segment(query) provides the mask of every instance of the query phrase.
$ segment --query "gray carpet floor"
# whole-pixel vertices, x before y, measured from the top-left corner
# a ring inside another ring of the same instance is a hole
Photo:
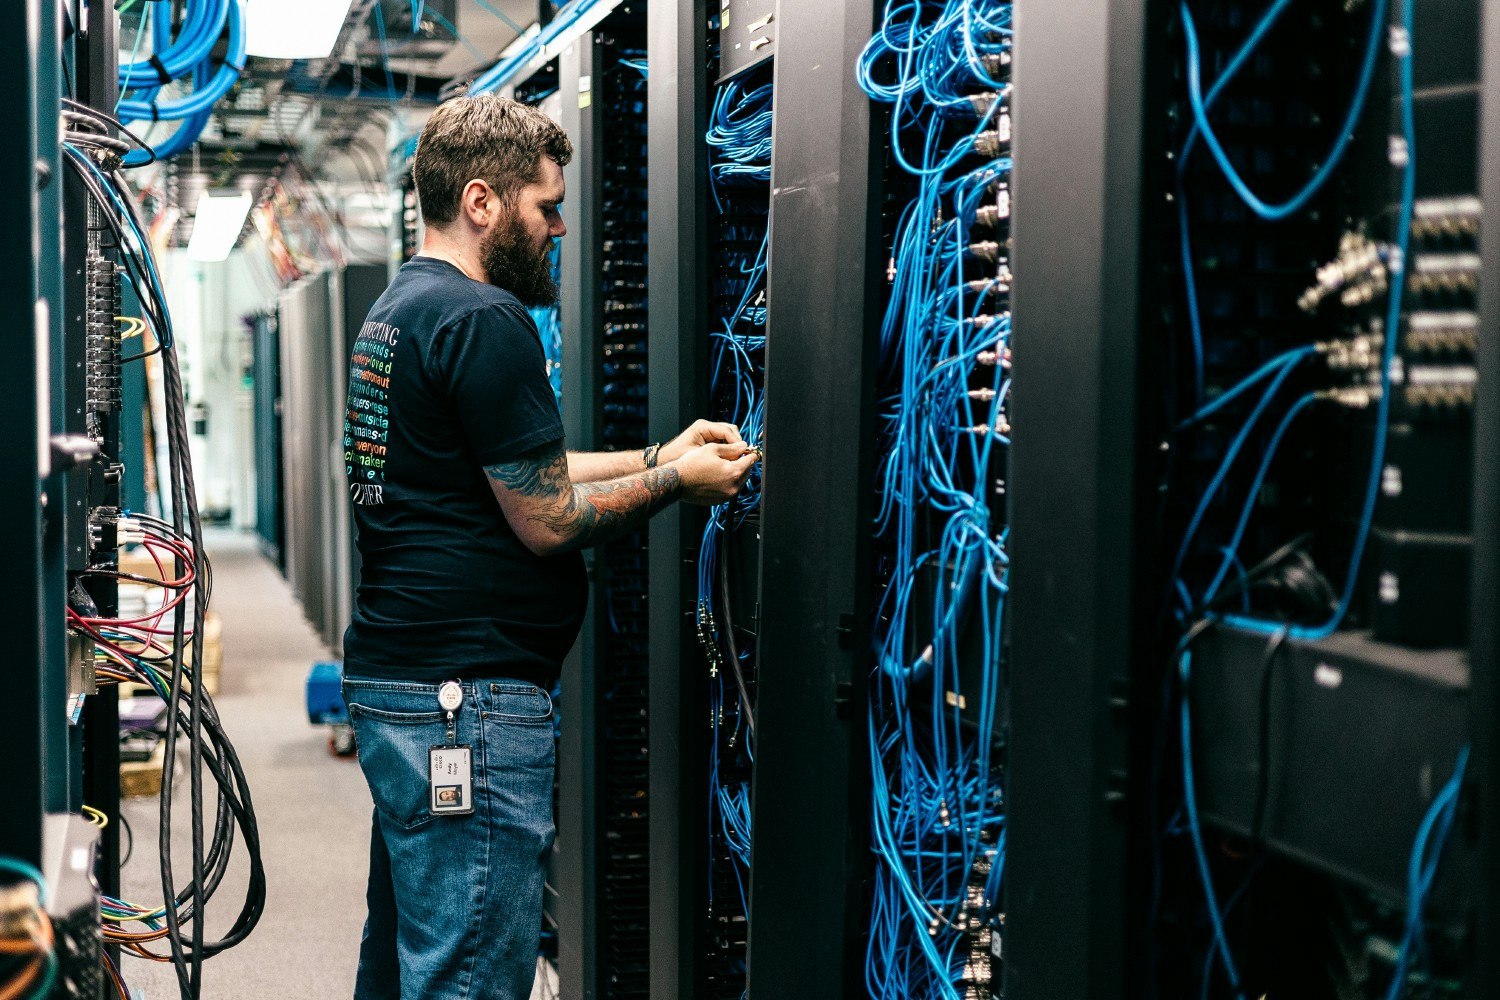
[[[204,963],[204,1000],[281,999],[334,1000],[351,996],[363,915],[371,800],[356,761],[331,754],[326,729],[307,723],[303,687],[313,660],[329,658],[276,569],[259,554],[249,536],[217,532],[206,539],[214,572],[213,606],[223,619],[223,670],[217,706],[244,767],[258,816],[268,888],[265,914],[246,942]],[[162,898],[157,852],[157,799],[132,799],[122,809],[133,831],[134,851],[122,874],[125,899],[158,906]],[[236,843],[234,860],[223,885],[207,907],[209,934],[223,933],[239,911],[248,868],[242,843]],[[123,972],[129,985],[144,992],[145,1000],[171,1000],[179,994],[172,967],[127,956]],[[182,886],[191,870],[185,757],[180,757],[174,821],[174,863]],[[212,829],[212,804],[204,822]]]

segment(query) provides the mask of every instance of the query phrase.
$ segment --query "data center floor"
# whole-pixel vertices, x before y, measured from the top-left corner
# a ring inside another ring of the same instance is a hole
[[[371,801],[356,761],[330,754],[326,730],[307,723],[303,688],[312,662],[330,655],[308,626],[287,585],[248,535],[218,531],[205,538],[214,570],[213,606],[222,617],[224,665],[217,705],[242,761],[258,813],[268,884],[266,913],[247,941],[205,963],[203,996],[221,1000],[273,997],[337,998],[351,996],[362,923]],[[128,799],[122,808],[134,835],[134,854],[122,872],[124,898],[141,901],[161,898],[157,862],[157,799]],[[225,883],[208,907],[210,933],[222,932],[233,920],[245,879],[244,852],[237,848]],[[178,993],[172,967],[127,957],[123,971],[130,986],[144,989],[147,1000],[167,1000]],[[179,783],[175,794],[182,829],[174,839],[174,864],[184,885],[190,871],[185,745],[180,745]]]

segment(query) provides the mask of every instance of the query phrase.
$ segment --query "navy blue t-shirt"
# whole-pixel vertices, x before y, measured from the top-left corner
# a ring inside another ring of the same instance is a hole
[[[527,311],[510,292],[469,278],[446,261],[418,257],[406,263],[372,309],[353,347],[344,440],[346,468],[363,566],[352,621],[344,639],[347,674],[433,682],[452,678],[515,677],[550,686],[580,627],[587,599],[584,563],[578,552],[538,558],[522,544],[504,517],[483,469],[565,436],[539,336]]]

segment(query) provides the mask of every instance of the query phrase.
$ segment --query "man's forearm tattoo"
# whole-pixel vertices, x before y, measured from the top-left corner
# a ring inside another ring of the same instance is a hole
[[[566,453],[556,442],[525,453],[510,462],[486,467],[486,472],[501,485],[530,498],[548,502],[528,518],[544,526],[566,541],[562,547],[569,550],[597,545],[626,534],[645,523],[656,512],[677,498],[681,490],[680,473],[669,465],[609,481],[576,484],[564,495],[568,469]]]

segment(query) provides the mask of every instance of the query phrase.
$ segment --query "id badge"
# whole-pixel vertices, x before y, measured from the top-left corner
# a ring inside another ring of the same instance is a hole
[[[445,745],[432,747],[429,752],[430,809],[434,815],[460,815],[473,813],[472,787],[471,748],[467,745]]]

